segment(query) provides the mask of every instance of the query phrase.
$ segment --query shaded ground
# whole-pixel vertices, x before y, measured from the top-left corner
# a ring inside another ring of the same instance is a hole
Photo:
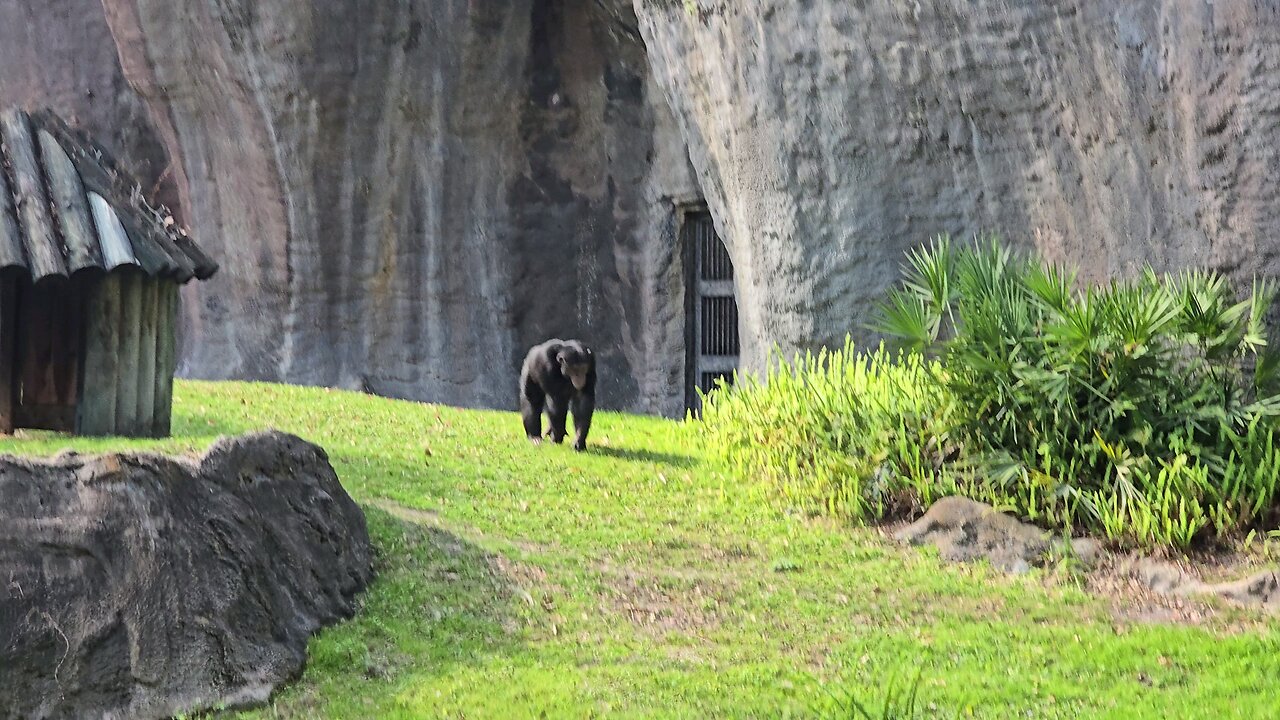
[[[1225,606],[1191,626],[1117,616],[1110,600],[1087,593],[1073,573],[1053,567],[1011,577],[980,564],[946,565],[932,551],[894,546],[878,532],[780,514],[763,501],[760,488],[726,481],[682,424],[602,413],[592,434],[601,452],[576,454],[563,447],[532,447],[521,439],[518,418],[512,413],[462,411],[338,392],[266,385],[178,383],[175,439],[159,444],[170,449],[203,447],[215,434],[275,425],[324,445],[347,488],[366,507],[380,571],[360,616],[312,641],[310,666],[301,680],[251,717],[750,717],[805,716],[835,688],[876,700],[890,680],[922,676],[921,695],[934,716],[1072,718],[1265,717],[1274,710],[1274,682],[1280,671],[1280,622]],[[53,453],[66,441],[38,434],[0,444],[0,449]],[[138,443],[77,439],[78,450]]]

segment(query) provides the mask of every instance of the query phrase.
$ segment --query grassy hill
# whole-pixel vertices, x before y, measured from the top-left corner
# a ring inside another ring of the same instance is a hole
[[[275,426],[325,446],[346,487],[366,510],[379,555],[378,577],[358,618],[313,640],[305,676],[250,717],[804,717],[815,707],[833,709],[846,693],[876,704],[893,678],[902,684],[921,672],[920,705],[926,717],[1274,717],[1280,664],[1280,625],[1223,609],[1194,628],[1118,618],[1109,600],[1089,597],[1064,576],[1005,577],[979,566],[946,566],[927,553],[895,547],[875,532],[785,515],[766,502],[759,488],[728,480],[703,455],[696,425],[605,413],[596,422],[589,454],[527,444],[515,413],[467,411],[332,391],[258,384],[178,382],[173,439],[156,443],[74,439],[38,434],[0,441],[0,450],[24,453],[152,447],[176,451],[203,449],[217,435]]]

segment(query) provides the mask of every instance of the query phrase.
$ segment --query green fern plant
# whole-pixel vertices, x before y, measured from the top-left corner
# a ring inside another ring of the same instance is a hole
[[[1220,274],[1198,270],[1162,276],[1147,268],[1135,279],[1078,289],[1074,272],[1004,248],[994,236],[980,237],[973,247],[957,248],[947,236],[907,255],[903,279],[882,304],[876,328],[909,348],[942,360],[948,395],[956,400],[955,433],[972,461],[971,495],[1008,503],[1032,519],[1060,526],[1084,525],[1137,543],[1186,545],[1209,529],[1220,536],[1254,520],[1275,501],[1275,480],[1258,480],[1250,463],[1271,461],[1258,444],[1280,414],[1280,361],[1273,353],[1265,318],[1277,296],[1274,283],[1259,282],[1242,298]]]

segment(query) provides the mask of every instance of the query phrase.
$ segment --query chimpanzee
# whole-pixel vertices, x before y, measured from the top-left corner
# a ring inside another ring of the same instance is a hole
[[[520,384],[520,408],[527,437],[536,444],[541,441],[541,415],[545,407],[550,426],[547,435],[554,443],[561,443],[566,435],[566,417],[572,409],[575,432],[574,450],[582,451],[585,447],[595,403],[594,393],[596,380],[595,361],[592,351],[580,341],[552,339],[534,347],[528,353],[521,369]]]

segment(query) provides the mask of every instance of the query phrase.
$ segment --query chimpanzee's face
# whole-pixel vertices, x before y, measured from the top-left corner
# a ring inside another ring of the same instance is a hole
[[[557,358],[561,373],[571,381],[576,390],[582,390],[586,387],[587,379],[590,368],[590,356],[581,354],[572,350],[560,353]]]

